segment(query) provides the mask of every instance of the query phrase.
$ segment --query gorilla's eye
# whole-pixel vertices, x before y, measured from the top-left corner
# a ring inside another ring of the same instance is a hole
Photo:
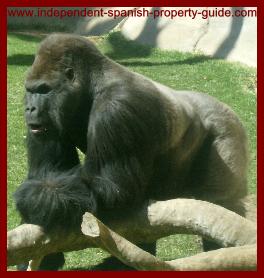
[[[65,74],[67,78],[67,79],[72,80],[73,80],[74,76],[74,72],[72,68],[66,68],[65,70]]]
[[[48,94],[51,90],[52,92],[52,88],[48,85],[45,83],[41,83],[43,84],[38,85],[36,89],[35,90],[36,93],[41,94]]]

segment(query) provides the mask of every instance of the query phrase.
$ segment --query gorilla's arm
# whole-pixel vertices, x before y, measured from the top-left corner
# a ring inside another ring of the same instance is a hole
[[[30,180],[21,185],[15,196],[17,208],[23,218],[27,222],[40,225],[47,229],[54,229],[58,227],[66,229],[80,226],[82,214],[86,211],[90,211],[99,217],[103,216],[105,221],[108,216],[117,211],[119,215],[137,207],[146,199],[149,181],[153,167],[154,151],[159,148],[166,135],[166,130],[156,117],[161,118],[161,107],[157,107],[156,114],[151,117],[144,115],[148,109],[143,109],[147,102],[141,99],[116,94],[108,103],[95,103],[90,115],[90,121],[88,129],[88,146],[84,166],[79,166],[69,171],[49,172],[48,176],[41,180]],[[132,101],[139,101],[139,105],[130,105]],[[160,104],[151,98],[157,106]],[[62,153],[63,157],[70,154]],[[52,157],[52,149],[49,156]],[[71,164],[71,160],[67,163]]]
[[[58,227],[66,226],[75,224],[80,214],[84,205],[84,198],[87,202],[87,190],[86,185],[82,182],[80,174],[80,161],[75,147],[67,141],[56,138],[50,140],[44,140],[37,138],[28,130],[27,140],[28,162],[29,171],[27,179],[17,190],[14,195],[16,206],[21,215],[23,222],[40,225],[47,230]],[[90,208],[89,204],[85,204],[85,209]]]
[[[68,171],[62,172],[57,172],[55,171],[47,173],[44,178],[30,179],[26,180],[17,190],[14,195],[16,206],[24,222],[42,226],[47,232],[58,228],[66,229],[78,229],[80,226],[82,215],[87,211],[94,213],[96,208],[96,202],[92,192],[81,177],[80,167],[78,166]]]
[[[38,176],[32,177],[23,183],[14,194],[16,206],[24,222],[35,224],[42,226],[47,232],[59,228],[66,229],[77,229],[80,227],[82,216],[86,211],[93,213],[99,217],[103,216],[106,221],[108,216],[117,211],[119,216],[128,211],[128,208],[133,209],[145,199],[145,195],[148,173],[149,163],[146,161],[144,165],[137,156],[123,157],[116,153],[116,159],[112,160],[107,156],[100,155],[101,150],[97,149],[98,153],[87,153],[87,158],[83,167],[79,165],[67,171],[46,170],[47,165],[40,162],[40,168],[36,168],[34,161],[33,168],[34,172],[30,172],[31,175],[38,174]],[[121,151],[124,146],[123,142],[123,146],[115,144],[104,146],[115,152],[114,148],[119,147]],[[104,139],[95,135],[94,140],[102,142]],[[142,171],[143,167],[147,171]]]
[[[28,179],[36,178],[40,178],[46,175],[50,171],[63,171],[68,170],[72,168],[80,163],[77,151],[74,145],[67,141],[57,138],[46,140],[45,139],[41,140],[33,135],[31,133],[29,129],[27,139],[28,163],[29,172],[28,170]]]
[[[164,145],[165,138],[169,135],[164,124],[164,108],[156,95],[149,94],[143,95],[141,91],[132,90],[128,88],[124,91],[118,87],[101,94],[95,101],[90,114],[90,119],[88,129],[87,150],[85,162],[83,168],[85,174],[92,177],[90,185],[98,201],[99,214],[106,215],[109,210],[114,209],[119,212],[137,207],[147,198],[147,194],[149,182],[152,176],[154,159],[156,155]],[[151,112],[148,107],[154,107],[155,114]],[[108,102],[104,101],[108,97]]]

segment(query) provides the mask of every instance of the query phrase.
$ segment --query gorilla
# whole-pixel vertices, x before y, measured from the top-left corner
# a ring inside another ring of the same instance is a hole
[[[228,106],[205,94],[196,92],[174,90],[139,74],[132,72],[103,55],[90,41],[80,36],[69,34],[51,34],[41,43],[25,82],[25,118],[27,126],[28,175],[25,181],[14,194],[15,203],[23,222],[40,225],[48,232],[58,229],[68,230],[79,229],[83,214],[88,210],[107,223],[114,217],[128,217],[129,213],[139,208],[147,199],[164,200],[181,197],[205,200],[222,206],[243,216],[245,212],[242,199],[247,193],[247,139],[244,128],[236,115]],[[62,253],[48,255],[43,259],[40,269],[55,270],[62,266],[64,259]],[[204,241],[205,251],[219,247],[211,242]],[[77,148],[85,155],[84,163],[80,163]]]

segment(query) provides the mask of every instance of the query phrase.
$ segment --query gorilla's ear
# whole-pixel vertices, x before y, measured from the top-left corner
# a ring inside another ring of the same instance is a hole
[[[73,68],[69,67],[65,69],[65,72],[66,78],[70,80],[71,81],[73,81],[75,77],[75,74]]]

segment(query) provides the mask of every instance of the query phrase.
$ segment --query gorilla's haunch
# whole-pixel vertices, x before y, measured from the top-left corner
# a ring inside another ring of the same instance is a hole
[[[150,198],[160,200],[182,197],[191,197],[216,203],[243,215],[244,209],[240,201],[246,194],[247,143],[245,132],[238,118],[230,108],[215,99],[204,94],[185,91],[176,91],[138,74],[132,72],[101,54],[91,42],[78,36],[63,34],[52,34],[42,42],[26,81],[25,114],[28,130],[28,155],[29,169],[28,178],[19,188],[15,194],[16,205],[24,221],[28,223],[39,224],[48,230],[60,227],[64,229],[79,228],[82,214],[88,210],[106,221],[113,215],[123,217]],[[79,163],[76,146],[86,155],[84,165]]]

